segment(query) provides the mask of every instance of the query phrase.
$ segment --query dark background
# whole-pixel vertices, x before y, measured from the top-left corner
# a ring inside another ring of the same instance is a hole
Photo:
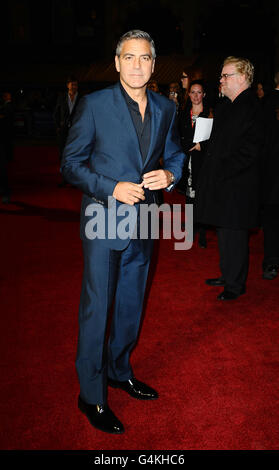
[[[145,29],[154,37],[159,55],[178,53],[188,56],[192,54],[219,53],[224,56],[231,54],[248,56],[258,62],[263,61],[271,66],[278,65],[278,26],[279,2],[271,0],[260,1],[214,0],[205,1],[197,0],[191,2],[183,0],[47,0],[41,2],[36,0],[12,0],[1,4],[1,13],[2,19],[0,32],[1,44],[5,46],[2,55],[2,63],[7,64],[16,62],[19,67],[19,74],[27,64],[60,63],[74,63],[89,64],[97,60],[113,58],[115,45],[121,34],[132,28]]]
[[[182,61],[201,71],[201,75],[213,86],[217,85],[223,59],[229,55],[238,55],[248,57],[255,66],[255,81],[262,80],[267,88],[273,87],[273,74],[279,67],[279,2],[271,0],[260,1],[196,0],[61,0],[11,0],[1,4],[1,17],[0,39],[2,46],[1,60],[0,91],[7,89],[12,91],[15,102],[19,108],[30,107],[30,93],[32,103],[43,101],[43,106],[50,111],[53,107],[58,93],[65,89],[65,80],[70,73],[75,73],[80,83],[80,91],[87,92],[105,86],[116,79],[113,63],[115,47],[118,39],[126,31],[136,28],[148,31],[155,41],[158,58],[157,64],[164,60],[164,70],[168,69],[168,73],[160,73],[156,77],[162,87],[166,87],[168,81],[180,81]]]

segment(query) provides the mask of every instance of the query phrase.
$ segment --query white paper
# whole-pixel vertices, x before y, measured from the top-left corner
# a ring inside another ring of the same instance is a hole
[[[213,118],[208,118],[198,117],[196,120],[195,126],[195,130],[193,142],[196,143],[204,141],[209,139],[211,133],[213,122]]]

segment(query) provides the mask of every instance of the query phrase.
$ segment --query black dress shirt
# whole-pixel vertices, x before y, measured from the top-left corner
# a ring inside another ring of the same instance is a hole
[[[142,117],[139,108],[138,103],[131,98],[123,87],[120,82],[120,87],[124,97],[130,113],[137,135],[139,143],[141,153],[143,161],[144,162],[147,156],[150,144],[151,134],[151,116],[149,104],[147,99],[147,105],[145,111],[144,119],[142,122]]]

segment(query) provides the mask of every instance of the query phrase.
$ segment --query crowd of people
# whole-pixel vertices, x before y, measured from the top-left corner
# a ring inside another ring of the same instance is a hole
[[[279,80],[279,72],[275,76],[275,86],[273,90],[267,91],[262,82],[253,83],[253,76],[247,86],[258,103],[262,118],[258,135],[263,137],[259,145],[261,166],[260,170],[261,178],[258,189],[258,201],[254,203],[259,218],[249,226],[248,220],[237,223],[246,233],[241,235],[247,240],[247,229],[257,225],[263,228],[264,236],[263,278],[272,280],[277,276],[279,267],[279,254],[277,246],[277,242],[279,235],[279,200],[276,177],[278,166],[278,122],[279,106],[278,102]],[[207,95],[207,84],[202,78],[193,79],[193,72],[186,69],[181,72],[180,82],[171,82],[166,90],[162,89],[156,80],[152,79],[147,83],[147,88],[153,92],[166,96],[176,104],[177,121],[181,144],[186,157],[182,176],[176,187],[179,192],[185,195],[185,203],[195,205],[195,196],[201,169],[204,165],[208,147],[211,139],[198,143],[194,143],[195,124],[197,117],[214,118],[220,109],[228,104],[230,100],[222,91],[222,82],[218,87],[218,91],[213,99]],[[69,91],[58,99],[54,115],[59,138],[60,158],[62,158],[63,150],[79,97],[78,92],[78,80],[72,76],[65,82]],[[243,278],[235,292],[234,280],[230,291],[232,298],[245,292],[245,286],[248,269],[248,246],[247,241],[242,241],[244,253],[242,257],[246,260],[242,268],[235,266],[236,272],[243,271]],[[211,224],[202,222],[194,218],[194,235],[198,234],[198,245],[203,248],[207,247],[206,227]],[[243,194],[239,191],[239,215],[243,210],[247,197],[248,179],[245,183]],[[224,273],[219,278],[206,280],[211,285],[224,285]],[[234,241],[240,232],[234,229],[231,235]],[[59,186],[63,186],[68,183],[63,179]],[[226,241],[221,242],[220,237],[221,252]],[[251,214],[251,206],[247,205],[247,211]],[[236,245],[236,252],[240,252],[240,245]],[[233,260],[228,260],[229,270]],[[217,233],[222,233],[218,224]],[[221,259],[221,265],[224,271],[224,263]],[[241,125],[236,117],[237,126]],[[232,202],[235,209],[236,200]],[[225,159],[222,164],[226,164]]]
[[[193,144],[193,138],[195,130],[195,122],[198,117],[213,118],[221,104],[228,99],[221,91],[221,84],[219,84],[217,93],[208,97],[206,81],[201,78],[195,80],[195,73],[187,68],[181,71],[180,80],[169,83],[168,87],[161,86],[156,80],[152,79],[147,83],[147,88],[152,91],[166,96],[175,103],[177,111],[177,120],[182,149],[187,157],[184,165],[182,177],[176,186],[176,190],[185,195],[185,199],[188,204],[195,204],[195,195],[199,173],[204,161],[209,140]],[[276,251],[279,221],[275,218],[278,213],[279,201],[276,178],[278,167],[278,131],[279,109],[278,97],[279,85],[279,71],[274,76],[275,84],[274,89],[268,89],[263,81],[251,82],[250,86],[260,105],[262,111],[264,132],[265,136],[261,154],[262,168],[260,190],[260,209],[261,219],[260,224],[264,232],[264,246],[265,252],[263,264],[263,275],[265,279],[273,279],[278,275],[279,253]],[[11,93],[7,91],[2,94],[2,104],[0,108],[1,156],[1,188],[2,202],[7,204],[10,200],[10,187],[8,179],[8,164],[13,159],[14,133],[14,122],[15,108]],[[58,95],[57,101],[52,112],[56,129],[60,160],[61,161],[69,129],[80,98],[78,79],[73,74],[66,79],[66,92]],[[197,232],[199,238],[198,243],[201,248],[207,248],[206,225],[196,220],[194,226],[194,236]],[[42,106],[38,93],[34,93],[37,108]],[[67,186],[66,182],[62,175],[59,187]]]
[[[262,228],[264,236],[263,279],[272,280],[278,275],[279,263],[279,250],[278,246],[279,232],[279,187],[278,183],[279,139],[279,71],[274,75],[274,88],[269,89],[260,81],[253,82],[253,74],[247,86],[259,112],[258,135],[262,138],[257,147],[259,151],[259,164],[257,168],[259,179],[257,185],[252,188],[257,194],[257,201],[254,201],[257,218],[251,226],[257,226]],[[207,83],[202,79],[191,79],[191,71],[184,69],[181,74],[181,83],[173,82],[169,84],[167,97],[175,102],[177,109],[177,119],[182,148],[186,155],[182,177],[175,188],[185,196],[187,204],[192,204],[196,211],[195,198],[199,175],[205,161],[212,169],[212,161],[207,158],[208,146],[212,144],[213,136],[208,140],[198,143],[194,143],[195,124],[197,117],[215,118],[220,115],[222,109],[228,108],[231,99],[222,92],[222,83],[225,76],[221,76],[216,99],[207,99]],[[234,181],[235,186],[231,188],[230,199],[234,191],[238,193],[239,204],[238,209],[240,215],[247,200],[249,181],[248,177],[244,182],[243,194],[241,194],[238,179]],[[199,237],[198,243],[201,248],[207,248],[206,227],[210,224],[199,222],[195,216],[194,235],[197,233]],[[223,175],[227,185],[229,180],[227,175],[228,171],[227,163],[223,155],[222,165],[218,171]],[[224,278],[223,273],[219,278],[206,280],[209,285],[224,285]],[[150,90],[160,93],[159,83],[152,79],[147,85]],[[243,273],[248,273],[248,255],[247,242],[243,243],[246,261],[245,265],[242,269]],[[245,281],[243,280],[236,295],[245,291]],[[225,197],[227,212],[231,218],[229,199]],[[240,114],[236,119],[237,126],[242,127]],[[204,187],[204,197],[209,200],[210,195]],[[242,229],[248,222],[248,218],[240,222]],[[239,251],[239,246],[231,250],[232,256]],[[238,204],[235,198],[232,202],[234,212]],[[223,153],[229,140],[226,134]],[[243,152],[242,158],[249,158],[248,153]],[[215,206],[213,199],[210,210],[209,206],[208,211],[212,210]],[[220,233],[220,224],[213,224],[218,227],[216,232]],[[247,208],[251,215],[252,206],[250,204]],[[229,135],[233,135],[232,126],[229,130]],[[232,238],[234,239],[237,232],[233,231]],[[226,81],[230,79],[230,75],[225,77]],[[232,220],[226,224],[232,226]],[[248,146],[248,138],[244,143]],[[256,158],[256,150],[252,149]],[[216,185],[222,182],[216,180]],[[207,179],[210,172],[206,172]],[[235,138],[239,137],[236,132]],[[229,265],[231,270],[231,259]],[[244,280],[247,274],[243,275]]]
[[[195,204],[195,195],[199,173],[203,165],[209,141],[193,143],[196,119],[200,117],[213,118],[223,102],[229,100],[222,92],[220,83],[216,94],[208,96],[206,82],[203,78],[196,79],[193,71],[186,68],[181,73],[180,80],[169,83],[168,87],[163,86],[153,79],[148,82],[147,88],[153,92],[166,96],[175,103],[177,112],[177,122],[182,148],[186,156],[182,177],[176,186],[176,190],[185,195],[186,204]],[[275,85],[273,89],[267,88],[263,81],[257,81],[249,84],[260,105],[263,118],[264,139],[261,155],[262,168],[260,190],[260,224],[264,232],[264,244],[263,277],[267,279],[274,279],[278,274],[279,254],[276,248],[279,231],[279,223],[277,218],[279,203],[276,177],[278,168],[278,135],[279,105],[278,101],[279,81],[279,71],[274,76]],[[11,190],[8,177],[8,164],[13,158],[13,152],[15,133],[14,122],[15,108],[11,92],[7,91],[2,94],[2,104],[0,108],[1,156],[1,194],[3,203],[9,203]],[[66,79],[66,92],[59,94],[52,111],[58,142],[60,161],[61,161],[69,129],[81,95],[78,80],[73,74]],[[194,236],[197,232],[199,238],[198,243],[201,248],[207,248],[206,225],[195,220],[194,229]],[[39,94],[35,93],[35,103],[37,107],[42,108],[42,103],[39,99]],[[67,186],[66,182],[62,175],[59,187]]]

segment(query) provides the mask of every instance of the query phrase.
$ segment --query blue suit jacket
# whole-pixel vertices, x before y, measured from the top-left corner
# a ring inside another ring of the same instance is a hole
[[[88,205],[93,203],[100,204],[107,212],[108,197],[112,195],[116,184],[120,181],[128,181],[141,184],[143,174],[158,168],[160,158],[163,157],[164,169],[171,171],[175,177],[175,183],[180,179],[185,155],[182,150],[176,124],[176,108],[174,103],[166,98],[147,89],[151,117],[151,138],[149,151],[146,159],[143,163],[137,136],[127,105],[121,91],[119,83],[112,86],[85,96],[79,102],[64,151],[61,167],[65,180],[82,190],[83,194],[81,213],[81,238],[85,236],[85,225],[88,221],[85,211]],[[113,240],[105,240],[112,249],[123,249],[130,241],[117,238]],[[154,202],[154,192],[146,190],[146,203]],[[121,204],[117,200],[117,207]]]

